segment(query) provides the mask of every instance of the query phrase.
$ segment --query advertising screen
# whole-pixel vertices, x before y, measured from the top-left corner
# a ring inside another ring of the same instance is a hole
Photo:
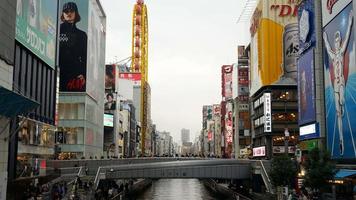
[[[299,50],[299,41],[297,17],[298,7],[296,1],[284,0],[276,0],[272,1],[260,0],[260,1],[251,19],[251,25],[250,29],[251,37],[251,67],[250,76],[251,74],[250,93],[251,96],[263,86],[274,84],[285,85],[296,85],[297,73],[297,67],[296,67]]]
[[[314,0],[304,0],[299,6],[298,13],[299,33],[299,45],[300,53],[302,54],[311,47],[315,46],[316,39],[315,32],[315,25],[314,21],[315,17],[314,10]]]
[[[104,126],[111,127],[113,127],[113,123],[114,119],[113,121],[113,115],[111,114],[104,114]]]
[[[312,48],[299,58],[298,63],[298,95],[299,99],[298,103],[299,115],[299,125],[307,124],[316,120],[315,99],[314,73],[314,52]]]
[[[60,78],[60,91],[71,92],[85,92],[87,83],[87,65],[88,25],[88,9],[89,11],[88,1],[84,0],[60,0],[60,8],[59,21],[60,25],[59,46],[59,56]]]
[[[16,17],[16,34],[15,36],[16,40],[26,47],[51,67],[54,68],[55,66],[55,62],[57,27],[57,1],[39,0],[17,0]]]
[[[340,5],[344,5],[346,1],[335,1],[333,5],[323,6],[323,16],[331,13],[335,18],[330,18],[324,17],[323,22],[326,26],[323,28],[324,58],[325,101],[327,136],[327,146],[333,158],[344,159],[356,159],[356,123],[354,122],[356,117],[356,74],[354,28],[355,23],[352,2],[342,9]],[[325,19],[331,19],[327,24]],[[337,13],[338,9],[341,12]],[[327,3],[325,0],[323,4]]]
[[[222,68],[222,94],[223,98],[227,99],[231,99],[233,95],[233,77],[232,79],[233,66],[231,65],[223,65]]]

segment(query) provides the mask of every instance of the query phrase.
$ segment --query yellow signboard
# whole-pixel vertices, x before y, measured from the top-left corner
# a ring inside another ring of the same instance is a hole
[[[298,9],[296,0],[260,0],[252,17],[250,31],[252,39],[251,44],[251,89],[250,94],[252,95],[263,86],[274,84],[282,84],[295,85],[297,77],[297,69],[296,64],[299,48],[298,23],[297,24]]]

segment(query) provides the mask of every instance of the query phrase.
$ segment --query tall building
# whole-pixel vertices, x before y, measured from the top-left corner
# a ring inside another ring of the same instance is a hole
[[[299,41],[297,17],[293,12],[281,13],[277,9],[269,11],[267,8],[274,6],[275,2],[260,0],[252,17],[250,30],[251,38],[250,50],[251,54],[250,59],[250,90],[251,132],[253,143],[253,156],[256,158],[265,158],[269,159],[286,151],[291,154],[295,153],[296,146],[298,142],[299,130],[298,126],[297,85],[297,61],[299,53]],[[296,1],[288,1],[285,6],[292,8],[297,8]],[[276,34],[267,34],[271,32]]]
[[[37,103],[38,107],[25,114],[14,116],[10,125],[11,133],[9,148],[9,153],[8,178],[11,180],[20,177],[44,175],[45,169],[40,166],[45,166],[46,159],[52,159],[54,153],[55,133],[56,117],[55,119],[57,80],[58,72],[56,47],[57,37],[57,1],[17,1],[16,10],[16,20],[15,24],[16,28],[14,56],[13,81],[12,87],[14,91]],[[27,105],[22,101],[14,101],[14,97],[12,102],[17,102],[17,105]],[[7,16],[13,16],[12,14]]]
[[[80,20],[74,20],[74,24],[70,21],[66,21],[64,17],[61,17],[60,24],[59,51],[60,82],[59,95],[59,119],[57,141],[61,150],[60,157],[72,157],[76,158],[87,157],[101,157],[103,153],[104,124],[103,120],[104,112],[104,94],[105,46],[106,15],[99,1],[78,1],[60,0],[59,7],[61,12],[67,9],[75,10],[80,16]]]
[[[16,171],[12,170],[10,175],[7,170],[11,167],[15,167],[16,161],[17,141],[16,122],[17,116],[21,115],[26,116],[40,105],[32,98],[26,97],[23,86],[20,91],[13,86],[13,71],[19,71],[19,59],[17,62],[17,66],[16,68],[15,52],[16,22],[17,18],[16,14],[16,1],[10,1],[0,0],[0,8],[2,11],[2,15],[0,15],[0,26],[2,30],[7,30],[0,32],[0,95],[0,163],[0,199],[7,199],[7,186],[8,174],[12,180],[14,178]],[[14,146],[9,149],[9,138]],[[9,167],[8,159],[11,156],[10,163]],[[24,62],[24,64],[24,69],[26,66]],[[24,48],[23,51],[27,51]],[[16,87],[18,84],[16,81]],[[16,41],[16,46],[18,45]]]
[[[190,130],[188,129],[183,129],[185,128],[181,129],[181,140],[182,144],[188,142],[190,142]]]
[[[250,126],[251,125],[250,121],[249,104],[248,105],[249,97],[249,62],[249,56],[250,46],[246,47],[244,46],[238,46],[238,64],[234,65],[233,74],[233,85],[234,93],[233,91],[234,105],[234,150],[235,158],[245,158],[249,156],[250,149],[249,147],[251,143]]]

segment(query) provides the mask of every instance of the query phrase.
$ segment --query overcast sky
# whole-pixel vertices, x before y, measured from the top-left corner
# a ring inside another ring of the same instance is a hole
[[[152,104],[152,119],[159,131],[170,131],[176,142],[180,142],[180,130],[185,127],[191,130],[191,141],[200,132],[202,124],[202,105],[221,103],[221,65],[230,64],[237,62],[237,45],[249,43],[248,24],[236,24],[246,0],[145,0],[148,9],[149,35],[149,82],[151,86]],[[107,64],[131,56],[132,10],[136,0],[101,0],[107,16],[106,59]]]

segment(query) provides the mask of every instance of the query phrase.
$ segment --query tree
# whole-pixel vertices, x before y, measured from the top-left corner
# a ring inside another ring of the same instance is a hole
[[[303,164],[304,169],[305,167],[306,173],[304,179],[304,183],[303,183],[305,187],[308,187],[317,192],[322,191],[328,187],[328,180],[332,180],[333,179],[336,172],[336,169],[335,164],[331,159],[330,153],[326,151],[321,151],[317,148],[311,150],[304,163]]]
[[[296,162],[293,161],[290,157],[286,155],[282,155],[282,156],[275,157],[272,159],[270,175],[272,183],[275,187],[282,186],[291,186],[295,179],[297,174],[297,167]]]

